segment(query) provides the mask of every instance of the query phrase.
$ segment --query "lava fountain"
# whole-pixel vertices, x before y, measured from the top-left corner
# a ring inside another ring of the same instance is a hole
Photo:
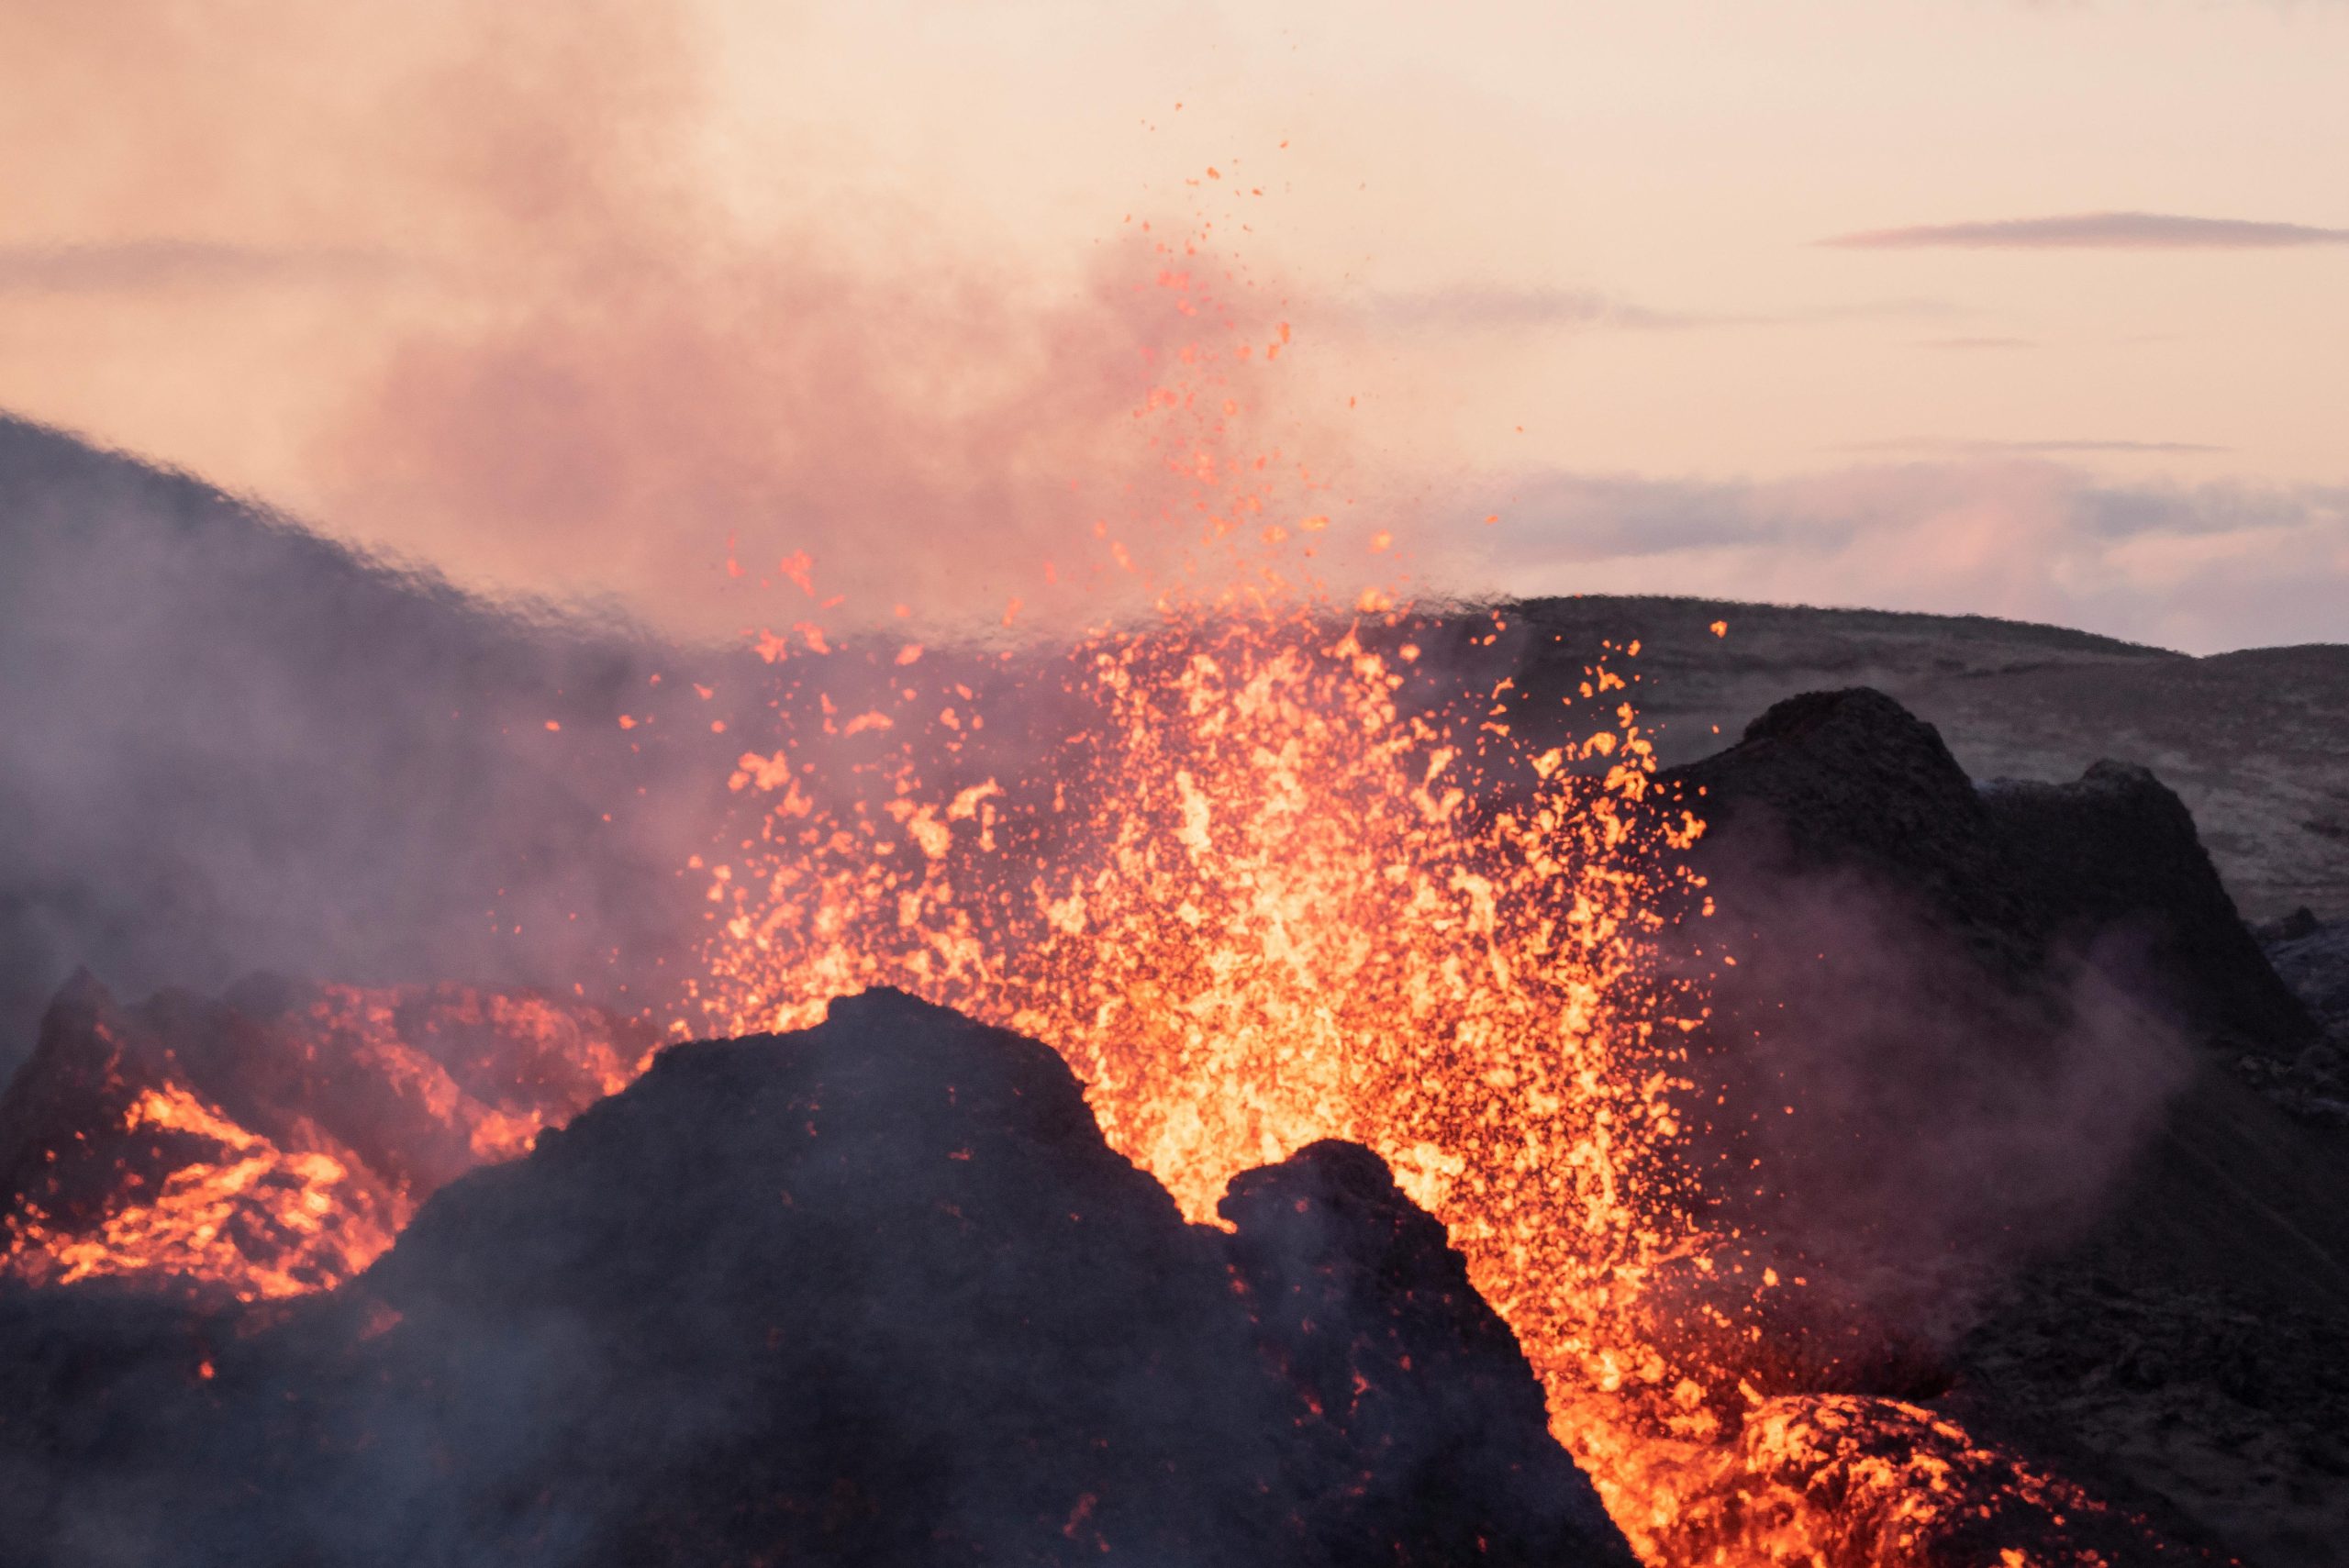
[[[1695,802],[1665,798],[1624,675],[1639,645],[1609,650],[1570,701],[1586,717],[1572,740],[1535,747],[1511,734],[1495,689],[1463,689],[1411,640],[1416,621],[1378,586],[1332,599],[1304,561],[1329,520],[1275,489],[1282,463],[1232,452],[1229,383],[1251,346],[1242,334],[1219,353],[1191,345],[1135,413],[1184,497],[1153,521],[1188,536],[1194,575],[1143,616],[1053,653],[929,655],[918,646],[839,650],[778,684],[784,746],[739,759],[740,819],[705,873],[712,928],[697,1033],[806,1027],[832,997],[886,983],[1052,1044],[1079,1073],[1106,1136],[1205,1223],[1231,1176],[1329,1137],[1367,1145],[1448,1229],[1479,1290],[1512,1327],[1547,1390],[1554,1431],[1586,1466],[1636,1550],[1656,1563],[2102,1562],[2066,1522],[2109,1512],[1920,1407],[1866,1397],[1766,1396],[1750,1383],[1772,1295],[1802,1289],[1707,1224],[1684,1050],[1709,1014],[1691,954],[1709,902],[1685,857],[1705,830]],[[1191,316],[1213,316],[1186,271],[1160,274]],[[2021,1509],[2032,1553],[2001,1544]],[[762,647],[788,668],[788,643],[769,635]],[[1202,593],[1197,560],[1220,568]]]
[[[724,917],[704,1003],[721,1033],[806,1026],[833,995],[889,983],[1054,1044],[1085,1081],[1107,1137],[1206,1221],[1230,1176],[1326,1137],[1359,1141],[1385,1156],[1412,1196],[1441,1217],[1553,1388],[1616,1393],[1662,1377],[1664,1364],[1627,1329],[1650,1271],[1698,1250],[1673,1163],[1676,1050],[1698,1003],[1654,982],[1659,885],[1700,825],[1638,810],[1654,763],[1630,710],[1578,744],[1496,765],[1499,726],[1463,740],[1446,716],[1402,709],[1403,675],[1355,631],[1302,613],[1271,620],[1177,616],[1150,631],[1097,639],[1069,656],[1062,687],[1100,715],[1017,780],[988,776],[930,794],[921,772],[936,723],[868,763],[863,793],[843,808],[818,809],[787,754],[747,758],[733,782],[763,801],[755,830],[732,861],[708,869]],[[1589,1447],[1606,1440],[1563,1405],[1559,1419]],[[1515,798],[1496,806],[1494,784],[1505,772]]]
[[[741,832],[707,873],[713,931],[702,1033],[806,1028],[832,997],[887,983],[1049,1042],[1071,1062],[1110,1142],[1168,1186],[1191,1219],[1209,1223],[1229,1179],[1326,1137],[1359,1141],[1386,1158],[1408,1193],[1443,1221],[1481,1293],[1511,1326],[1547,1390],[1554,1431],[1586,1466],[1634,1548],[1654,1564],[2099,1563],[2121,1518],[2076,1487],[1980,1443],[1946,1417],[1891,1399],[1759,1391],[1772,1296],[1803,1289],[1707,1223],[1684,1050],[1708,1012],[1688,961],[1709,900],[1685,856],[1704,832],[1699,817],[1657,784],[1653,751],[1616,673],[1593,665],[1588,699],[1612,711],[1575,740],[1534,751],[1513,738],[1486,691],[1444,702],[1401,615],[1335,616],[1303,607],[1243,615],[1172,610],[1146,628],[1100,635],[982,695],[953,668],[938,684],[916,679],[922,659],[889,659],[892,703],[849,736],[829,702],[822,744],[740,758]]]

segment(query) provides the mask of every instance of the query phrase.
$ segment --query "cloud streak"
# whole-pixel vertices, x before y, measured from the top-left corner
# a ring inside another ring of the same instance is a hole
[[[375,281],[403,270],[403,262],[387,253],[348,249],[274,248],[165,238],[106,242],[0,245],[0,293],[69,295],[147,293],[192,288],[261,287]]]
[[[2009,454],[2032,456],[2061,456],[2099,454],[2205,455],[2226,453],[2233,449],[2220,445],[2179,440],[2142,440],[2090,438],[2007,440],[1915,438],[1901,439],[1856,443],[1843,450],[1857,451],[1960,454]]]
[[[1598,290],[1464,286],[1425,291],[1376,295],[1362,302],[1355,312],[1364,322],[1383,328],[1426,330],[1506,330],[1584,328],[1642,330],[1669,330],[1698,327],[1747,324],[1753,317],[1653,309]]]
[[[1855,250],[1965,249],[2074,250],[2274,249],[2349,244],[2349,228],[2139,212],[2109,212],[1884,228],[1832,236],[1817,243],[1827,247]]]
[[[1868,319],[1942,319],[1965,313],[1947,301],[1926,298],[1898,298],[1786,311],[1702,311],[1655,308],[1599,290],[1461,285],[1423,291],[1379,294],[1364,296],[1336,313],[1342,322],[1370,329],[1420,332],[1569,330],[1679,331],[1715,328],[1770,328]]]
[[[2315,486],[2110,484],[2044,453],[1985,451],[1926,462],[1854,466],[1777,481],[1704,484],[1570,473],[1531,475],[1512,487],[1498,526],[1483,530],[1484,557],[1454,563],[1466,576],[1520,594],[1597,592],[1664,593],[1944,613],[1975,613],[2065,625],[2199,653],[2295,642],[2349,642],[2349,488]]]

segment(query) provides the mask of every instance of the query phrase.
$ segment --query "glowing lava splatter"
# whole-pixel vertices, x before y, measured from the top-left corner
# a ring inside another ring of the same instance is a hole
[[[158,1152],[165,1140],[178,1146],[183,1161],[168,1168],[150,1190],[135,1189],[89,1229],[64,1229],[35,1203],[6,1217],[6,1268],[31,1284],[67,1284],[95,1277],[152,1274],[218,1284],[241,1300],[287,1297],[326,1288],[356,1273],[389,1246],[406,1213],[333,1155],[315,1151],[288,1151],[239,1127],[176,1085],[140,1091],[122,1120],[121,1133]]]
[[[251,1302],[332,1288],[373,1262],[431,1191],[477,1164],[525,1153],[538,1131],[626,1084],[641,1067],[653,1031],[589,1006],[451,985],[405,988],[304,987],[239,1006],[168,993],[136,1009],[122,1008],[84,981],[53,1009],[40,1046],[3,1102],[9,1206],[0,1219],[0,1274],[46,1286],[108,1277]]]
[[[701,1033],[784,1029],[814,1022],[830,996],[888,983],[1052,1043],[1082,1076],[1105,1134],[1204,1222],[1230,1176],[1327,1137],[1366,1144],[1448,1228],[1479,1289],[1515,1330],[1548,1391],[1555,1430],[1583,1462],[1637,1551],[1656,1564],[2022,1563],[2022,1552],[1979,1538],[2005,1498],[2068,1563],[2101,1562],[2096,1549],[2065,1550],[2049,1519],[2102,1509],[1976,1444],[1950,1422],[1887,1400],[1765,1397],[1745,1382],[1757,1297],[1792,1286],[1707,1229],[1684,1155],[1682,1040],[1704,1018],[1702,998],[1662,979],[1669,916],[1702,902],[1682,856],[1704,830],[1696,816],[1653,795],[1654,755],[1619,676],[1598,665],[1581,697],[1605,717],[1567,745],[1521,747],[1486,691],[1450,692],[1423,666],[1393,596],[1373,587],[1332,606],[1300,562],[1328,520],[1261,478],[1279,466],[1230,452],[1222,372],[1239,363],[1239,349],[1186,353],[1136,412],[1172,472],[1197,475],[1197,498],[1159,517],[1232,564],[1207,593],[1163,593],[1156,615],[985,678],[982,653],[920,681],[921,650],[865,651],[879,705],[852,731],[811,680],[854,679],[855,657],[793,679],[779,713],[821,706],[821,731],[739,762],[746,820],[707,874],[715,924]]]

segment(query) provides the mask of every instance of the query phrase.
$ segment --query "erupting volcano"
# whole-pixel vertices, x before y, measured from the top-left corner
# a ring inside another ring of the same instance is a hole
[[[724,820],[684,873],[702,919],[695,962],[657,1003],[623,1010],[601,992],[250,980],[124,1006],[85,974],[63,991],[0,1106],[1,1271],[35,1330],[65,1338],[173,1324],[107,1375],[68,1355],[39,1397],[95,1400],[99,1437],[50,1410],[22,1446],[100,1477],[54,1482],[27,1511],[52,1562],[88,1551],[109,1496],[194,1520],[180,1554],[256,1541],[254,1562],[312,1561],[315,1518],[379,1490],[387,1522],[350,1560],[749,1562],[852,1549],[872,1561],[1143,1561],[1152,1551],[1268,1553],[1259,1561],[1645,1562],[1654,1568],[2102,1568],[2211,1556],[2190,1526],[1992,1403],[1958,1398],[1957,1346],[2004,1275],[2085,1231],[2182,1082],[2180,1029],[2305,1025],[2243,931],[2174,796],[2126,769],[2064,786],[1977,790],[1932,729],[1873,692],[1817,693],[1775,707],[1720,756],[1667,769],[1642,708],[1642,638],[1574,646],[1527,608],[1423,606],[1331,555],[1385,556],[1292,453],[1248,449],[1246,409],[1289,338],[1220,297],[1197,239],[1166,245],[1148,297],[1224,336],[1150,348],[1133,424],[1154,473],[1145,507],[1068,573],[1127,595],[1100,625],[1010,645],[800,623],[759,633],[725,711]],[[1893,1107],[1852,1041],[1938,1103]],[[88,1299],[120,1318],[61,1328],[41,1304]],[[652,698],[638,692],[613,728],[635,757]],[[2062,859],[2120,834],[2126,873]],[[515,1346],[512,1430],[485,1395]],[[985,1473],[985,1508],[938,1478]],[[903,1430],[863,1404],[903,1397]]]

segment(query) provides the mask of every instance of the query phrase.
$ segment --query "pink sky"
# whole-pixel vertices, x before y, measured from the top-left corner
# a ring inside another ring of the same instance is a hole
[[[1141,350],[1171,345],[1145,239],[1212,228],[1240,336],[1289,320],[1296,338],[1279,381],[1250,380],[1234,440],[1333,475],[1333,555],[1392,531],[1424,579],[1467,590],[1682,592],[2026,616],[2197,650],[2349,635],[2349,5],[1859,3],[1420,6],[604,4],[542,9],[431,0],[403,7],[0,2],[0,407],[197,471],[340,533],[499,588],[611,595],[660,622],[725,634],[753,614],[721,571],[729,534],[746,552],[804,550],[860,606],[902,592],[941,614],[1016,595],[1095,504],[1142,472],[1122,428]]]

